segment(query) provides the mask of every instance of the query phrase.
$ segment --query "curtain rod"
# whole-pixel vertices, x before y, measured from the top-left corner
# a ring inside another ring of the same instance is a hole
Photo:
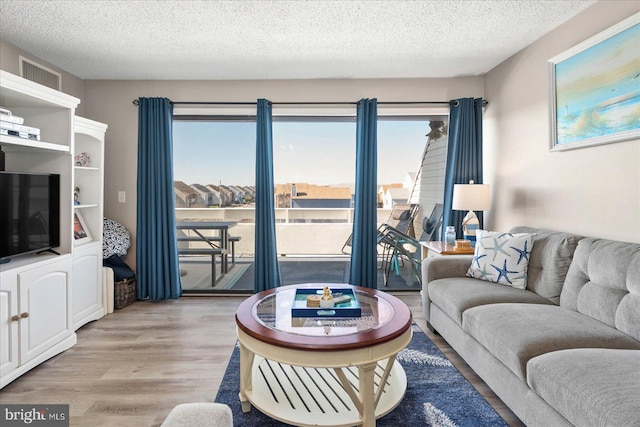
[[[451,101],[383,101],[376,103],[379,105],[409,105],[413,104],[440,105],[452,105],[456,106],[458,102],[456,99]],[[170,101],[171,104],[176,105],[257,105],[257,102],[234,102],[212,101],[204,101],[200,102],[196,101]],[[359,102],[269,102],[273,105],[357,105]],[[132,103],[137,107],[139,103],[138,99],[134,99]],[[482,106],[487,106],[489,101],[483,100]]]

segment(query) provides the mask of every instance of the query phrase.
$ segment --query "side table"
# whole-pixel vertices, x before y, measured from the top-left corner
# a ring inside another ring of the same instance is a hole
[[[421,246],[422,250],[422,259],[425,259],[429,257],[445,255],[473,255],[475,251],[474,247],[467,248],[469,249],[456,250],[454,244],[448,244],[442,241],[420,241]]]

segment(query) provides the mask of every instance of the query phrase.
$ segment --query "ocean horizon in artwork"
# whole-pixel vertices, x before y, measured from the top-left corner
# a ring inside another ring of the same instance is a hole
[[[555,65],[557,145],[560,145],[632,131],[640,130],[640,24],[637,24]]]

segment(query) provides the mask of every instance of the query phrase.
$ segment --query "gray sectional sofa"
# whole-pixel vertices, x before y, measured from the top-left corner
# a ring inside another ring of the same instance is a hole
[[[566,233],[517,226],[510,233],[536,233],[529,257],[527,286],[524,290],[465,276],[474,256],[444,256],[425,259],[422,266],[422,296],[424,313],[430,327],[440,334],[527,426],[640,426],[640,245],[636,244],[582,237]]]

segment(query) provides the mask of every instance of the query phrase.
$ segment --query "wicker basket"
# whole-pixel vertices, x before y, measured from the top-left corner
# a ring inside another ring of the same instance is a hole
[[[114,283],[114,309],[121,309],[127,306],[136,301],[136,281],[135,276],[134,278],[126,279]]]

